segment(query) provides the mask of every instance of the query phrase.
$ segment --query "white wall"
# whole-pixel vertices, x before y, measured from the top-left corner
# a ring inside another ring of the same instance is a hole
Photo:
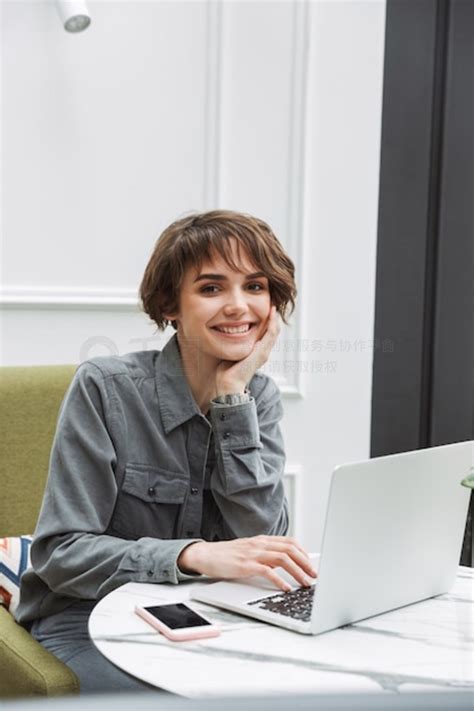
[[[289,427],[288,450],[291,459],[303,458],[302,492],[303,534],[304,542],[321,539],[331,471],[336,464],[368,458],[370,453],[370,432],[377,219],[383,71],[385,4],[377,2],[320,2],[311,6],[306,166],[302,268],[302,339],[309,339],[312,349],[302,357],[324,371],[302,374],[303,405],[293,401],[286,406]]]
[[[340,2],[258,1],[89,2],[93,21],[88,31],[73,37],[62,30],[52,2],[6,0],[2,5],[1,101],[2,159],[1,216],[2,221],[1,364],[75,363],[92,355],[161,346],[168,334],[159,337],[135,307],[136,289],[155,238],[170,221],[189,210],[227,207],[255,213],[270,222],[297,264],[300,299],[291,327],[283,333],[269,369],[281,385],[285,408],[284,432],[288,451],[288,481],[293,483],[298,511],[294,530],[312,549],[320,542],[330,470],[338,462],[368,457],[369,441],[376,235],[385,5],[384,0]]]

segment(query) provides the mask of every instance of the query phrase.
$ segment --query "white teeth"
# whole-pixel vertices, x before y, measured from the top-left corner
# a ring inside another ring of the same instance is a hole
[[[249,323],[247,325],[239,327],[216,327],[216,330],[226,333],[230,334],[237,333],[243,333],[247,332],[250,328],[250,327]]]

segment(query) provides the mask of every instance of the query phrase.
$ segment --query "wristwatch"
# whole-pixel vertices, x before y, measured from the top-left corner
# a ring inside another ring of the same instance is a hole
[[[220,405],[237,405],[249,402],[250,400],[250,392],[246,389],[244,393],[235,393],[215,396],[217,397],[211,401],[214,403]]]

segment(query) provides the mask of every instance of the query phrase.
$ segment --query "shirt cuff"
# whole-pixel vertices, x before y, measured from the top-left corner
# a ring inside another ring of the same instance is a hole
[[[185,573],[180,569],[176,558],[176,575],[179,582],[190,580],[202,577],[202,573]],[[188,541],[188,545],[194,543],[203,541],[203,539],[195,539]],[[186,545],[181,548],[180,553],[188,546]],[[179,557],[179,553],[177,557]]]
[[[231,405],[220,405],[212,403],[210,413],[210,418],[214,433],[216,446],[219,446],[226,450],[251,447],[261,448],[259,427],[257,415],[256,404],[254,398],[250,397],[248,402],[233,406]]]
[[[200,542],[204,539],[168,540],[149,538],[138,539],[141,545],[141,553],[138,568],[133,576],[134,582],[164,583],[169,583],[176,584],[183,581],[195,579],[202,576],[200,574],[188,574],[181,571],[178,567],[177,561],[179,556],[184,549],[192,543],[196,542]]]

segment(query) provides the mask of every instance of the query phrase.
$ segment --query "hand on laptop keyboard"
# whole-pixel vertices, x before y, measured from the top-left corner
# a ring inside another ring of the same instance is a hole
[[[312,585],[311,587],[301,588],[287,592],[261,598],[247,603],[248,605],[253,606],[295,619],[310,622],[316,586]]]
[[[283,591],[291,591],[291,587],[274,569],[282,568],[293,577],[298,584],[306,587],[312,585],[317,574],[311,564],[307,553],[294,539],[282,536],[267,536],[263,535],[226,541],[210,542],[195,542],[184,549],[178,558],[178,566],[184,573],[201,573],[215,578],[232,579],[249,577],[254,575],[265,577]]]

